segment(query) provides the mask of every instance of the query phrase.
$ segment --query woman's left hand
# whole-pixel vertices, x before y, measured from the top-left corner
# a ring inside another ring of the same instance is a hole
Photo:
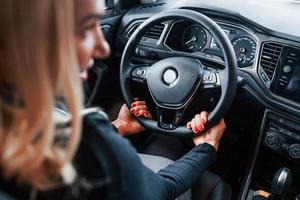
[[[120,110],[118,117],[115,121],[112,122],[114,126],[118,129],[118,133],[122,135],[128,135],[138,133],[146,129],[131,115],[133,114],[137,117],[143,116],[147,118],[152,118],[150,113],[147,109],[146,103],[145,101],[141,101],[140,102],[138,98],[134,98],[135,101],[131,104],[132,107],[129,112],[129,110],[125,104],[123,104]]]

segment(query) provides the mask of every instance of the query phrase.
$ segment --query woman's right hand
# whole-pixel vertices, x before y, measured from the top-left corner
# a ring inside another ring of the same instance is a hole
[[[150,119],[152,118],[150,111],[147,110],[147,106],[145,101],[141,101],[137,98],[135,98],[133,103],[131,105],[132,108],[129,111],[125,103],[121,108],[119,114],[116,120],[115,119],[112,123],[117,129],[119,134],[122,135],[126,135],[135,134],[145,130],[144,128],[133,116],[134,114],[137,118],[143,116]]]
[[[221,119],[218,124],[215,125],[208,130],[203,134],[199,136],[194,138],[193,140],[196,146],[197,145],[207,143],[211,144],[216,150],[218,150],[219,142],[225,130],[226,126],[224,119]],[[195,116],[191,121],[187,123],[187,128],[191,128],[195,134],[196,133],[197,133],[204,130],[206,124],[208,120],[208,113],[203,111],[199,114],[195,115]]]
[[[131,113],[137,117],[145,116],[143,117],[147,118],[152,119],[152,117],[150,111],[148,109],[145,101],[141,101],[137,98],[134,98],[134,102],[131,105],[130,113]]]

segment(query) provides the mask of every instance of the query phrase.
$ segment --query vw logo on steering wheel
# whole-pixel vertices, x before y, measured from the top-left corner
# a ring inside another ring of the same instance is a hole
[[[167,67],[162,74],[162,79],[165,84],[169,86],[173,85],[177,79],[178,78],[178,74],[176,70],[175,69],[171,67]]]

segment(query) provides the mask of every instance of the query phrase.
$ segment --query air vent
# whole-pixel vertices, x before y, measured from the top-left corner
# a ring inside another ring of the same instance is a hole
[[[137,23],[132,26],[129,30],[126,35],[126,38],[129,39],[134,32],[142,22],[138,23]]]
[[[144,37],[149,38],[156,39],[157,41],[160,37],[164,29],[165,25],[161,23],[156,25],[155,25],[148,30],[145,34]]]
[[[149,38],[157,40],[159,39],[165,27],[165,25],[161,23],[156,25],[155,25],[148,30],[145,34],[144,36],[145,38]],[[126,36],[128,40],[141,23],[137,23],[133,25],[129,30],[126,35]]]
[[[264,43],[263,46],[260,63],[263,69],[266,73],[270,80],[272,80],[273,76],[277,66],[282,49],[283,46],[281,44],[275,43]]]

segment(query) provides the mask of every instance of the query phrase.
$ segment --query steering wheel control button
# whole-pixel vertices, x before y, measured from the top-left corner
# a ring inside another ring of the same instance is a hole
[[[132,73],[131,72],[132,80],[132,81],[141,83],[145,83],[144,82],[146,78],[147,71],[146,68],[142,67],[137,67],[139,68],[134,69]]]
[[[209,81],[211,79],[210,75],[208,75],[204,74],[203,77],[203,81]]]
[[[169,86],[172,86],[174,84],[178,77],[178,75],[177,71],[173,68],[169,67],[171,68],[167,68],[163,73],[162,79],[165,84]]]
[[[141,48],[136,48],[135,50],[135,54],[142,57],[148,57],[149,55],[149,51]]]
[[[292,144],[289,149],[289,154],[292,158],[299,159],[300,157],[300,144]]]
[[[134,70],[132,74],[132,76],[136,77],[137,78],[145,78],[146,76],[146,72],[147,72],[145,68],[138,68]]]
[[[202,78],[202,82],[206,84],[213,84],[217,83],[217,81],[216,74],[212,72],[207,73],[203,74]]]
[[[137,75],[141,76],[145,76],[146,75],[146,71],[144,70],[137,70]]]

